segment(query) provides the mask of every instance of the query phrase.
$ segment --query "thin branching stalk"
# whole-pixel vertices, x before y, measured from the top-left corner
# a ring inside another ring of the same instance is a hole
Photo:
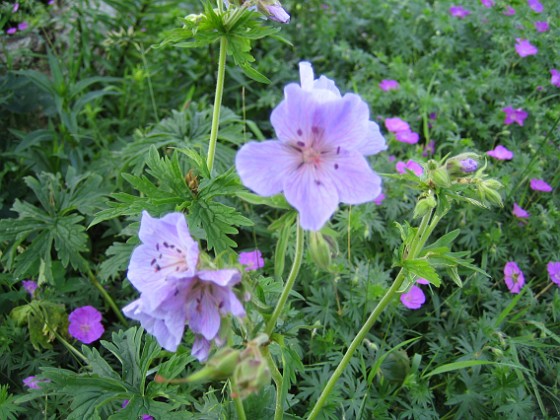
[[[128,324],[122,313],[120,309],[112,298],[99,282],[91,270],[88,270],[88,276],[92,284],[98,289],[105,300],[109,305],[112,309],[118,318],[121,323],[125,326]]]

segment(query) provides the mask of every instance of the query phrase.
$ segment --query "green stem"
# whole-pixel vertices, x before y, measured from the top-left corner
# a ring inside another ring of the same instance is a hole
[[[275,411],[274,420],[283,420],[283,398],[282,394],[283,382],[283,377],[276,365],[268,348],[263,348],[263,353],[268,361],[268,365],[271,371],[272,378],[275,384],[276,388],[276,394]]]
[[[126,327],[128,323],[124,317],[120,309],[112,298],[109,294],[98,281],[92,271],[88,269],[88,276],[92,284],[98,289],[105,300],[109,305],[112,309],[118,318],[121,323]]]
[[[71,352],[75,355],[85,363],[88,363],[88,359],[78,350],[73,346],[59,334],[60,333],[55,332],[55,335],[59,341],[61,341],[64,346]]]
[[[315,404],[307,420],[315,419],[318,415],[340,377],[352,358],[354,353],[360,345],[383,311],[399,291],[406,277],[404,269],[401,269],[398,274],[393,283],[379,302],[353,340],[342,359],[325,386],[319,398]],[[430,234],[435,227],[441,216],[435,216],[431,224],[429,222],[432,215],[432,211],[423,217],[417,232],[409,249],[409,253],[405,259],[414,259],[420,253]]]
[[[246,420],[246,416],[242,400],[239,396],[235,396],[234,398],[233,396],[234,404],[236,409],[238,420]],[[232,395],[235,391],[235,384],[233,381],[233,377],[230,377],[230,388]]]
[[[273,312],[266,326],[265,333],[270,337],[276,325],[277,320],[284,307],[299,272],[303,256],[304,240],[304,232],[299,223],[299,216],[297,220],[296,242],[296,246],[294,258],[291,270],[281,295]]]
[[[212,123],[209,146],[208,150],[207,163],[208,169],[211,174],[212,171],[218,134],[220,113],[224,85],[226,62],[227,42],[227,38],[223,35],[220,39],[220,48],[218,70],[215,98],[213,110]]]

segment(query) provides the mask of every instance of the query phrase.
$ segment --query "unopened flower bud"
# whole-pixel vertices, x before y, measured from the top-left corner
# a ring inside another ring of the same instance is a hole
[[[435,186],[440,187],[449,187],[451,183],[448,171],[445,167],[439,167],[430,173],[430,177],[435,185]]]
[[[481,199],[491,204],[497,205],[503,208],[502,198],[497,190],[503,186],[498,180],[488,179],[483,181],[478,184],[478,188],[479,194]]]
[[[478,167],[478,163],[474,159],[468,158],[461,161],[460,164],[463,171],[463,172],[468,173],[476,171]]]
[[[320,269],[327,270],[331,263],[331,251],[328,244],[323,235],[319,232],[311,231],[310,236],[309,251],[312,259],[315,263]]]
[[[258,10],[262,13],[269,19],[280,23],[287,24],[290,20],[290,16],[285,10],[279,2],[274,0],[257,0],[257,6]]]
[[[418,202],[414,210],[413,218],[419,218],[424,216],[425,215],[434,208],[436,207],[437,203],[433,195],[429,195],[429,196],[418,201]]]
[[[188,382],[195,382],[215,380],[220,380],[228,378],[232,375],[239,361],[241,351],[226,347],[218,350],[212,358],[208,361],[204,367],[187,378]]]
[[[245,398],[251,394],[257,392],[265,386],[271,383],[271,373],[266,361],[261,354],[259,346],[252,343],[248,343],[248,347],[241,355],[240,361],[235,369],[233,376],[233,381],[235,385],[233,396],[237,396],[241,398]]]
[[[474,153],[462,153],[447,160],[447,164],[446,165],[451,175],[462,175],[466,173],[470,173],[476,171],[478,167],[478,155]]]

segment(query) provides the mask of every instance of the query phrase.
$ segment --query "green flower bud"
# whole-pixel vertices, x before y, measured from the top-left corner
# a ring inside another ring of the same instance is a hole
[[[501,188],[502,184],[498,181],[493,179],[489,179],[483,181],[478,184],[478,191],[481,199],[485,202],[503,207],[502,198],[500,194],[497,190]]]
[[[226,347],[217,351],[213,357],[208,361],[204,367],[187,378],[187,382],[202,382],[214,380],[221,380],[229,378],[233,373],[235,369],[238,365],[241,352],[237,350]]]
[[[249,342],[247,348],[241,355],[240,361],[235,369],[233,376],[233,381],[235,388],[232,396],[238,396],[241,398],[245,398],[250,395],[257,392],[263,387],[271,383],[271,373],[266,360],[263,357],[258,346]]]
[[[432,194],[427,197],[423,198],[419,200],[414,210],[413,218],[419,218],[425,215],[434,208],[436,207],[437,203],[436,199]]]
[[[451,184],[451,182],[449,174],[446,168],[444,167],[440,167],[430,172],[429,176],[437,188],[438,187],[449,187]]]
[[[309,251],[312,259],[319,268],[323,270],[328,270],[331,263],[331,251],[328,244],[323,235],[319,232],[311,231],[310,234]]]

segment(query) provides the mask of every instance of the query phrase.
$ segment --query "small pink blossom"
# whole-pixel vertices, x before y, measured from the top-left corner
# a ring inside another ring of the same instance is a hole
[[[410,130],[402,130],[404,131],[399,131],[395,133],[396,140],[403,143],[414,144],[418,143],[419,139],[419,134]]]
[[[525,283],[524,275],[516,263],[512,261],[505,263],[504,270],[504,280],[509,290],[512,294],[518,294],[521,290]]]
[[[550,192],[553,190],[552,186],[543,180],[539,179],[531,179],[530,182],[530,188],[535,191],[546,192]]]
[[[18,24],[18,30],[21,31],[25,31],[28,27],[28,23],[26,22],[22,22]]]
[[[421,176],[423,173],[423,167],[418,163],[412,160],[408,160],[406,163],[399,161],[396,165],[396,171],[401,174],[405,174],[408,170],[412,171],[416,176]]]
[[[430,283],[427,279],[423,278],[422,279],[421,277],[416,279],[416,283],[424,285],[429,285]]]
[[[29,388],[30,389],[36,389],[36,390],[40,389],[40,384],[43,383],[47,383],[51,381],[48,379],[42,379],[38,378],[35,376],[29,376],[23,380],[23,384]]]
[[[494,6],[494,0],[481,0],[482,5],[487,8],[490,8]]]
[[[99,339],[104,332],[104,328],[101,322],[102,316],[100,312],[95,308],[91,306],[86,306],[75,309],[68,317],[69,322],[68,331],[70,335],[86,344],[89,344]]]
[[[240,264],[245,266],[245,271],[254,271],[264,266],[264,260],[262,254],[260,250],[256,249],[256,250],[248,252],[241,252],[239,255],[238,261]]]
[[[379,84],[379,88],[383,90],[384,91],[394,90],[398,90],[400,88],[400,84],[395,80],[389,80],[383,79]]]
[[[11,27],[6,30],[6,34],[11,35],[15,34],[17,31],[17,27]]]
[[[560,262],[549,262],[547,265],[547,270],[550,277],[550,280],[555,283],[560,287]]]
[[[386,197],[384,193],[382,191],[373,201],[373,203],[378,206],[382,205],[382,203]]]
[[[409,309],[413,309],[414,310],[418,309],[425,303],[426,299],[424,292],[417,286],[412,286],[408,292],[401,294],[400,299],[403,305]]]
[[[519,126],[523,126],[525,120],[528,116],[528,113],[521,108],[514,109],[510,106],[501,109],[505,114],[504,125],[510,125],[516,122]]]
[[[449,13],[453,16],[462,19],[471,14],[470,10],[465,9],[461,6],[451,6],[449,9]]]
[[[516,203],[514,203],[513,207],[512,214],[518,218],[523,218],[521,219],[528,218],[529,218],[530,214]]]
[[[403,131],[410,130],[409,124],[403,120],[397,117],[393,117],[395,118],[389,118],[385,119],[385,125],[387,129],[391,132],[396,133],[400,131]]]
[[[543,32],[547,32],[549,30],[549,26],[548,22],[544,21],[537,21],[533,23],[537,31],[543,33]]]
[[[528,0],[527,2],[529,6],[534,12],[538,13],[542,13],[544,9],[543,5],[538,1],[540,0]]]
[[[507,16],[512,16],[516,14],[516,12],[514,8],[510,6],[508,6],[506,10],[502,13]]]
[[[511,160],[514,156],[513,152],[501,145],[497,145],[494,150],[491,150],[486,153],[487,155],[499,160]]]
[[[560,88],[560,71],[556,69],[551,69],[550,72],[552,76],[550,81],[553,86],[558,87]]]
[[[524,57],[532,55],[536,55],[538,52],[538,48],[531,44],[527,39],[517,38],[516,37],[516,42],[515,49],[518,54],[520,57]]]

